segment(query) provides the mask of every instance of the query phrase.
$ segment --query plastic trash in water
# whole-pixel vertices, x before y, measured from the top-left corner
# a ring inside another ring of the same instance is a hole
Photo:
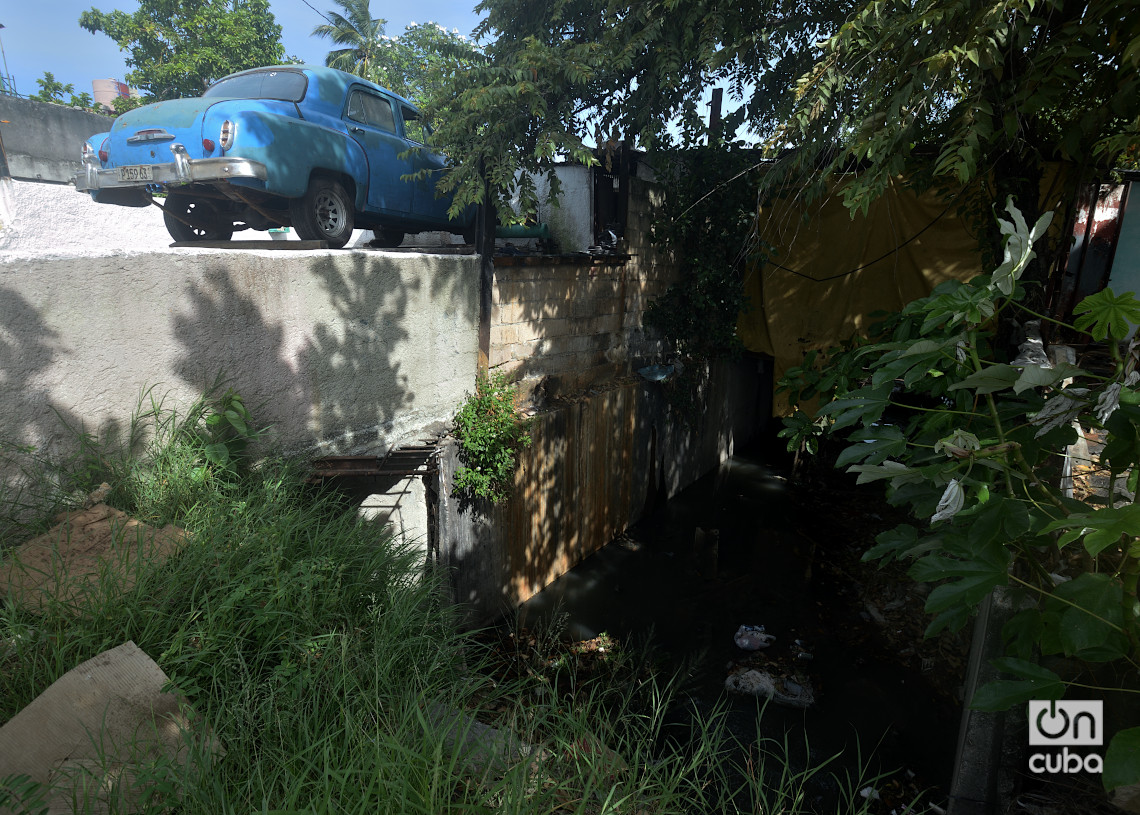
[[[769,647],[776,639],[773,635],[766,633],[764,626],[741,625],[734,637],[735,645],[744,650],[757,650]]]
[[[650,381],[659,382],[664,380],[674,372],[675,368],[671,365],[655,364],[638,369],[638,373],[644,378]]]

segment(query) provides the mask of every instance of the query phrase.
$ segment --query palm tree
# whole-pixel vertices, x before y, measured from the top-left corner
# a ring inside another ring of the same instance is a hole
[[[387,21],[381,18],[372,18],[369,7],[370,0],[333,0],[345,13],[330,12],[325,16],[330,22],[315,27],[311,35],[330,39],[335,43],[346,47],[329,52],[325,60],[326,66],[340,69],[370,79],[377,66],[381,43]]]

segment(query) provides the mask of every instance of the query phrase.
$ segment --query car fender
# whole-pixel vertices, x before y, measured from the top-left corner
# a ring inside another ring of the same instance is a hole
[[[356,190],[356,209],[362,210],[366,199],[368,179],[368,162],[363,150],[347,133],[321,123],[288,116],[274,110],[238,110],[226,105],[215,105],[208,113],[204,122],[203,135],[217,139],[223,121],[229,119],[236,124],[234,145],[225,155],[249,159],[265,164],[268,175],[264,185],[267,192],[287,198],[297,198],[304,194],[314,172],[323,171],[353,179]]]

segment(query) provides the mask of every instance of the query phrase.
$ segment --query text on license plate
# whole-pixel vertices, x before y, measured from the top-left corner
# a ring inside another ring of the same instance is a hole
[[[119,181],[149,181],[153,180],[152,167],[147,165],[130,165],[117,168]]]

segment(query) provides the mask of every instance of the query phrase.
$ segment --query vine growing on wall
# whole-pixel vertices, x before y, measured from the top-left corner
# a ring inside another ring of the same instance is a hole
[[[739,354],[741,346],[736,330],[739,315],[746,306],[742,276],[757,210],[753,174],[754,154],[732,145],[717,144],[662,153],[659,177],[664,179],[665,202],[653,226],[653,239],[670,253],[679,268],[679,280],[651,304],[645,315],[646,325],[658,331],[681,363],[679,375],[669,384],[670,404],[691,425],[702,415],[710,362]]]

